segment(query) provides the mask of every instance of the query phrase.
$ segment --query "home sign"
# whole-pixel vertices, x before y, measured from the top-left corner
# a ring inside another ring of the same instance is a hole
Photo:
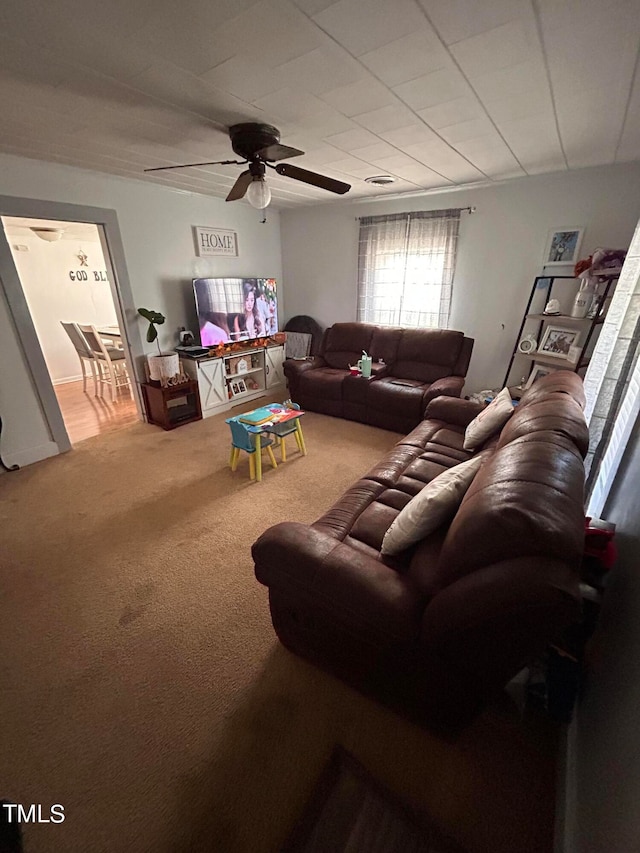
[[[235,231],[216,228],[194,226],[195,239],[196,245],[196,253],[198,257],[221,256],[227,256],[238,257],[238,252],[237,235]]]

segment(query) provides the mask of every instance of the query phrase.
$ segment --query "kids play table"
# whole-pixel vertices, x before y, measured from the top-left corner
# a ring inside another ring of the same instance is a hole
[[[286,401],[282,403],[271,403],[259,408],[226,420],[230,426],[232,434],[232,450],[230,460],[230,468],[235,471],[241,449],[250,454],[250,470],[252,477],[255,468],[255,478],[259,483],[262,478],[262,460],[263,436],[274,436],[279,440],[282,462],[286,462],[286,449],[284,440],[287,435],[293,434],[301,454],[306,456],[306,447],[299,419],[305,414],[296,404]],[[272,464],[275,468],[275,460],[270,453]]]

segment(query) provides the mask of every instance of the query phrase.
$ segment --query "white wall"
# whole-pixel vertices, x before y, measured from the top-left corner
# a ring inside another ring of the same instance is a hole
[[[279,213],[269,208],[267,224],[260,223],[262,213],[241,202],[227,204],[222,200],[150,184],[7,155],[0,155],[0,187],[4,195],[79,204],[114,209],[118,217],[135,305],[155,309],[165,314],[167,322],[160,330],[160,345],[170,350],[177,342],[177,330],[181,325],[194,329],[196,319],[191,278],[205,276],[256,276],[275,277],[281,284],[282,275]],[[4,421],[2,452],[7,461],[42,458],[34,449],[39,435],[48,433],[35,392],[25,392],[24,366],[22,352],[4,301],[0,299],[0,330],[6,332],[0,340],[0,413]],[[235,230],[238,235],[239,257],[199,259],[195,255],[192,229],[194,225],[217,226]],[[279,308],[285,311],[286,295],[282,287],[279,291]],[[26,395],[22,408],[17,408],[16,399]]]
[[[71,381],[82,377],[79,361],[71,342],[60,321],[101,326],[117,325],[117,319],[109,283],[105,278],[106,267],[97,228],[93,227],[94,235],[81,240],[64,237],[57,242],[47,243],[28,231],[26,226],[19,228],[8,226],[8,237],[14,259],[47,366],[54,384]],[[80,249],[87,255],[86,266],[81,268],[77,255]],[[78,271],[87,273],[87,280],[78,280],[76,275]],[[15,246],[25,247],[19,252]]]
[[[401,199],[370,202],[338,203],[282,213],[282,243],[284,275],[287,287],[287,317],[308,313],[323,325],[356,319],[358,217],[404,211],[477,206],[475,215],[462,214],[450,325],[476,339],[465,392],[499,386],[504,377],[534,277],[542,272],[541,264],[549,230],[559,226],[586,226],[580,257],[600,246],[617,248],[628,247],[640,214],[640,164],[626,164],[515,180],[493,187]],[[571,274],[571,268],[556,267],[557,273]]]

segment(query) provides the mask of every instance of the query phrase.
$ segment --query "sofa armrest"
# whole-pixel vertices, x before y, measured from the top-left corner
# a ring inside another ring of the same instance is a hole
[[[447,396],[455,398],[459,398],[465,381],[464,377],[454,376],[447,376],[433,382],[426,391],[423,398],[424,406],[433,399],[440,396]]]
[[[283,522],[270,528],[262,534],[252,547],[256,578],[263,584],[271,588],[286,591],[289,597],[297,595],[309,605],[321,608],[355,624],[388,635],[390,639],[416,642],[425,602],[411,582],[383,563],[322,531],[297,522]]]
[[[500,562],[477,571],[455,582],[436,595],[425,608],[421,630],[421,656],[426,659],[436,659],[439,666],[452,667],[480,697],[487,697],[501,688],[524,667],[544,651],[549,643],[558,637],[562,630],[580,618],[581,609],[578,576],[566,562],[537,557],[526,557]]]
[[[481,404],[449,396],[440,396],[430,400],[425,410],[424,418],[439,420],[466,428],[477,415],[486,408]]]

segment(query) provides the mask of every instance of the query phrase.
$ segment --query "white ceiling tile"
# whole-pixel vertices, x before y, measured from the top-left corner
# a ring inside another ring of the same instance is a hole
[[[355,56],[360,56],[425,26],[423,17],[413,0],[395,0],[391,3],[386,0],[339,0],[331,6],[313,16],[313,20]]]
[[[483,101],[486,111],[495,122],[510,121],[531,116],[542,115],[552,118],[554,114],[553,105],[549,89],[539,89],[528,93],[525,98],[519,94],[497,99],[487,99]]]
[[[519,64],[480,75],[474,78],[473,85],[478,97],[484,101],[491,100],[496,100],[514,95],[525,95],[532,91],[537,93],[548,91],[548,80],[543,61],[539,58],[534,58]]]
[[[314,96],[304,92],[289,87],[270,94],[255,101],[255,105],[269,115],[276,117],[281,117],[287,120],[295,122],[309,115],[321,114],[326,111],[326,105]]]
[[[491,177],[504,177],[525,174],[505,143],[496,132],[482,137],[463,141],[456,144],[456,149],[480,170]]]
[[[445,49],[430,28],[425,25],[423,28],[363,55],[359,58],[376,77],[389,86],[395,86],[446,66],[450,60]]]
[[[635,83],[633,87],[629,102],[625,125],[620,139],[616,157],[617,160],[631,160],[640,159],[640,75],[636,75]]]
[[[407,104],[414,110],[420,110],[464,96],[468,96],[470,90],[468,85],[458,70],[453,67],[449,67],[422,76],[406,83],[393,87],[393,91]]]
[[[355,149],[376,144],[379,140],[375,135],[364,129],[359,128],[326,137],[324,141],[329,144],[346,151],[352,151]]]
[[[296,80],[296,85],[316,95],[320,95],[331,90],[357,82],[368,75],[359,63],[347,54],[345,50],[330,42],[325,45],[278,66],[277,71],[291,80]]]
[[[530,11],[529,0],[485,0],[481,3],[477,0],[418,0],[445,43],[449,45],[490,30],[517,18]]]
[[[415,121],[415,117],[414,113],[402,104],[396,103],[371,111],[357,114],[353,116],[353,120],[359,124],[377,134],[410,124]]]
[[[477,98],[473,94],[443,102],[428,108],[418,110],[417,114],[431,127],[437,130],[444,127],[461,122],[483,117],[486,113]]]
[[[351,117],[358,114],[378,109],[393,104],[396,100],[391,92],[384,86],[370,77],[369,77],[358,82],[345,86],[340,87],[322,94],[322,99],[345,115]]]
[[[462,156],[439,138],[429,143],[420,143],[406,146],[405,151],[412,157],[455,183],[462,183],[482,180],[485,176]]]
[[[329,165],[329,170],[337,170],[345,174],[363,179],[371,175],[373,172],[371,165],[355,158],[350,157],[339,161],[333,162]]]
[[[485,117],[482,117],[462,122],[439,129],[439,134],[448,142],[452,144],[492,133],[495,129],[491,121]]]
[[[318,13],[332,5],[336,0],[291,0],[297,7],[310,16]]]
[[[381,158],[393,156],[398,153],[398,149],[393,146],[379,140],[377,143],[361,148],[356,148],[351,150],[351,154],[356,157],[367,162],[375,164],[377,160]]]
[[[263,64],[253,59],[250,54],[244,53],[230,58],[214,68],[200,75],[205,82],[214,86],[218,89],[224,91],[245,102],[250,103],[268,94],[278,91],[287,85],[287,77],[276,69],[265,68]]]
[[[570,168],[576,168],[614,162],[617,144],[621,132],[626,103],[626,96],[616,88],[602,88],[574,94],[570,97],[557,99],[558,120],[564,148]],[[593,116],[598,116],[598,122],[593,121]]]
[[[380,134],[385,140],[398,147],[405,149],[410,145],[425,143],[439,142],[439,137],[428,127],[423,123],[412,123],[411,125],[397,128]]]
[[[450,50],[467,76],[471,78],[522,63],[535,56],[542,56],[536,31],[533,22],[520,20],[510,22],[489,31],[471,37],[451,46]]]

